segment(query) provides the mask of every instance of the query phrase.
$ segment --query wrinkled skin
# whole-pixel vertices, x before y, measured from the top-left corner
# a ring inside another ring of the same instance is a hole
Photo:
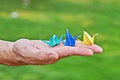
[[[61,44],[54,47],[51,47],[46,44],[43,42],[39,40],[31,40],[25,39],[21,39],[17,41],[16,41],[13,46],[13,48],[15,52],[19,57],[19,61],[21,62],[21,65],[26,65],[30,64],[35,65],[41,65],[52,64],[63,58],[71,56],[91,56],[95,53],[101,53],[103,51],[102,48],[96,45],[91,46],[83,45],[78,42],[76,42],[76,46],[75,47],[65,46],[64,46],[62,42]]]

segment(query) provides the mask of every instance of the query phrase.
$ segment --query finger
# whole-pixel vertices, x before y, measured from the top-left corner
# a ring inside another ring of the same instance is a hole
[[[65,46],[61,46],[63,47],[56,47],[52,49],[57,53],[58,53],[59,57],[61,58],[70,56],[74,55],[72,56],[92,56],[93,55],[93,51],[87,48],[83,48],[73,47]]]
[[[103,51],[103,50],[100,46],[96,45],[92,45],[94,46],[85,46],[90,49],[95,53],[102,53]]]
[[[82,47],[90,49],[95,53],[102,53],[103,51],[103,50],[100,46],[93,44],[95,45],[92,45],[88,46],[90,45],[85,45],[78,43],[75,45],[78,47]]]
[[[83,56],[89,56],[93,55],[93,53],[90,49],[84,48],[71,47],[68,49],[68,51],[70,56],[72,55],[76,55],[80,56],[78,55]]]

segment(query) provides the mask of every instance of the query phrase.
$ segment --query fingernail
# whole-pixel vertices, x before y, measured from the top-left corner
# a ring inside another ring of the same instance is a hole
[[[52,54],[50,54],[49,57],[51,59],[58,59],[58,55]]]
[[[95,53],[102,53],[103,51],[103,49],[101,47],[97,46],[96,47]]]
[[[89,50],[89,55],[92,56],[93,56],[93,51]]]
[[[86,55],[89,56],[93,56],[93,51],[89,49],[86,49]]]
[[[103,52],[103,50],[100,46],[98,52],[101,53]]]

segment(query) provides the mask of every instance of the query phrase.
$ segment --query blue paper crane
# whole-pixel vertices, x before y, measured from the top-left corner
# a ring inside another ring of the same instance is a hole
[[[77,36],[73,37],[71,35],[69,31],[68,30],[67,28],[66,35],[66,39],[64,43],[65,46],[70,46],[74,47],[75,45]]]

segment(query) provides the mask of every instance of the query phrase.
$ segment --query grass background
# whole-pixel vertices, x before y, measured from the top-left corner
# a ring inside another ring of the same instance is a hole
[[[87,31],[92,35],[99,32],[99,36],[96,37],[95,43],[103,47],[104,51],[103,54],[99,55],[95,55],[91,57],[76,57],[76,56],[63,59],[57,63],[52,65],[40,66],[33,66],[31,65],[29,66],[11,67],[0,65],[0,80],[119,80],[120,78],[120,45],[120,0],[31,0],[31,2],[28,7],[24,8],[22,1],[23,0],[0,0],[0,39],[4,40],[15,41],[18,39],[22,38],[37,39],[46,39],[50,38],[53,34],[59,35],[59,36],[64,33],[65,33],[66,28],[68,28],[72,35],[78,35],[82,34],[83,31]],[[11,18],[11,12],[18,12],[19,16],[19,17],[15,19]]]

